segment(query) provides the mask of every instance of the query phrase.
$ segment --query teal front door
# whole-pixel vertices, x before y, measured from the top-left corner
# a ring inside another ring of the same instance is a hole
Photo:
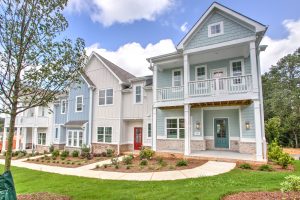
[[[215,118],[214,121],[214,127],[215,143],[215,147],[218,148],[229,148],[229,140],[228,123],[228,119],[226,118]]]

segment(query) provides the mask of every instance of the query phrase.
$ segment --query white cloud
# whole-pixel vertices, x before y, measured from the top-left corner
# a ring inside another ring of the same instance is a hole
[[[290,53],[293,53],[296,49],[300,47],[300,19],[298,20],[287,20],[283,21],[283,25],[288,32],[288,34],[287,38],[276,40],[273,39],[267,36],[262,40],[261,44],[265,44],[269,46],[268,47],[265,52],[261,52],[261,65],[262,71],[263,73],[269,70],[271,66],[271,65],[275,65],[279,59],[286,55]]]
[[[155,44],[149,44],[145,47],[143,47],[138,43],[134,42],[132,43],[128,43],[120,47],[115,51],[110,51],[100,47],[99,43],[96,43],[87,48],[87,53],[89,56],[93,50],[109,60],[114,63],[136,76],[140,76],[147,75],[151,74],[151,72],[148,68],[149,64],[146,60],[146,58],[163,54],[170,53],[175,51],[175,46],[171,39],[166,39],[162,40]]]
[[[146,20],[151,21],[155,20],[157,16],[161,14],[165,11],[169,9],[174,4],[172,0],[118,0],[120,1],[112,0],[89,0],[91,1],[83,0],[70,0],[67,11],[74,12],[88,12],[91,18],[94,22],[98,22],[106,26],[110,26],[115,23],[131,23],[137,20]]]
[[[186,22],[182,24],[180,28],[181,31],[183,32],[187,32],[188,29],[187,28],[188,23]]]

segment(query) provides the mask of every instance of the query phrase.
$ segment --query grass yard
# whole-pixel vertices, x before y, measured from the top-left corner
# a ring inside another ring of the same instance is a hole
[[[93,179],[69,176],[65,176],[20,168],[13,167],[12,172],[13,172],[17,193],[49,192],[71,196],[73,200],[124,199],[196,199],[215,200],[226,194],[242,191],[251,191],[280,190],[280,184],[286,175],[293,174],[300,175],[300,161],[296,161],[295,166],[296,170],[293,172],[270,172],[250,171],[235,169],[228,173],[212,177],[172,181],[154,182],[115,181]]]

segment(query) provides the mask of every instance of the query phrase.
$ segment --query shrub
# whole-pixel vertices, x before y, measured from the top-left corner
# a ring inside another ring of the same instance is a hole
[[[244,164],[240,164],[239,167],[239,168],[244,169],[252,169],[251,165],[247,163],[242,163]]]
[[[103,155],[100,153],[93,153],[93,157],[101,157]]]
[[[130,165],[127,165],[126,168],[127,170],[130,169]]]
[[[100,166],[98,165],[96,165],[96,169],[100,168]]]
[[[285,177],[285,181],[281,183],[281,191],[283,192],[296,191],[300,191],[300,176],[292,175],[288,175],[290,176]]]
[[[141,160],[140,165],[142,166],[146,166],[148,163],[148,161],[146,160]]]
[[[49,150],[49,151],[51,154],[54,150],[54,145],[50,145]]]
[[[74,150],[72,153],[72,157],[78,157],[79,155],[79,151],[78,150]]]
[[[260,171],[273,171],[273,170],[272,166],[271,166],[267,164],[263,164],[265,165],[261,165],[259,168]]]
[[[108,164],[104,164],[103,167],[106,168],[108,167]]]
[[[114,165],[118,165],[119,163],[118,158],[111,158],[111,164]]]
[[[169,168],[171,170],[175,169],[176,168],[172,165],[170,165]]]
[[[287,153],[283,153],[280,157],[278,161],[277,162],[282,168],[286,169],[288,166],[288,165],[292,163],[294,159],[288,154]]]
[[[52,157],[54,158],[58,157],[60,153],[59,150],[54,150],[52,153]]]
[[[152,159],[153,156],[155,152],[152,150],[148,148],[144,147],[142,147],[141,152],[140,150],[139,156],[141,160],[144,159],[148,159],[146,160]]]
[[[106,152],[102,152],[101,155],[102,157],[106,157],[107,155],[107,153]]]
[[[132,164],[132,162],[133,158],[129,156],[125,156],[125,158],[124,156],[122,160],[123,162],[123,163],[127,165]]]
[[[180,167],[183,166],[187,166],[188,164],[187,160],[185,160],[181,159],[183,160],[178,160],[176,164],[176,166]]]
[[[282,132],[281,123],[281,119],[278,117],[274,117],[269,119],[268,119],[265,124],[265,131],[267,140],[270,141],[278,140],[279,138],[280,133]]]
[[[88,160],[92,159],[92,156],[90,152],[90,148],[85,145],[81,148],[81,157],[83,158],[90,159]]]
[[[106,154],[108,157],[112,157],[114,154],[114,150],[112,149],[108,149],[106,150]]]
[[[119,169],[119,165],[115,165],[115,169]]]
[[[62,151],[60,156],[63,160],[64,157],[64,159],[69,156],[69,151],[65,150],[63,151]]]

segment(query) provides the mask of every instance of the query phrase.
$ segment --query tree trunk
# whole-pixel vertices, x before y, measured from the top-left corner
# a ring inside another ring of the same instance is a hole
[[[9,130],[8,141],[6,154],[5,163],[5,171],[10,171],[11,163],[12,154],[13,142],[15,125],[16,115],[17,107],[17,103],[14,103],[12,106],[12,111],[10,115],[10,121]],[[5,142],[7,141],[2,141]]]
[[[295,148],[298,148],[298,137],[295,131],[296,130],[293,131],[295,142]]]

